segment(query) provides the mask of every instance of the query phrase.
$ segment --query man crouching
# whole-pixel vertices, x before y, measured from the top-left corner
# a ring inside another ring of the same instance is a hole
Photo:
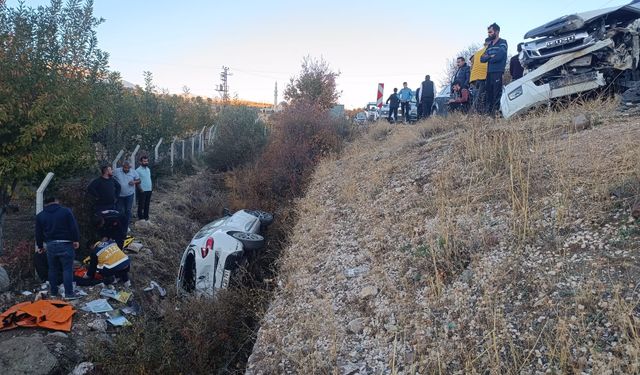
[[[110,284],[116,281],[124,283],[126,287],[130,285],[128,274],[130,269],[130,259],[113,240],[107,240],[105,241],[99,241],[91,245],[90,263],[87,273],[83,278],[93,279],[97,271],[104,279],[104,284]]]

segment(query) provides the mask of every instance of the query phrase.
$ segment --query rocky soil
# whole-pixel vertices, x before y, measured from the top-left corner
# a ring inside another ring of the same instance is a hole
[[[551,373],[616,374],[640,373],[640,228],[630,212],[640,196],[640,122],[637,117],[609,114],[611,103],[595,109],[581,108],[580,128],[575,125],[578,113],[569,111],[508,122],[491,123],[483,119],[453,117],[412,126],[376,125],[338,159],[326,161],[318,169],[305,198],[297,204],[300,217],[282,259],[278,293],[263,321],[246,374],[305,373],[359,374],[498,373],[539,374]]]

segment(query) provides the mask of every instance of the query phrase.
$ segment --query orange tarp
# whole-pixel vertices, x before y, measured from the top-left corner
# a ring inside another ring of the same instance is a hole
[[[40,327],[49,329],[70,332],[72,323],[72,317],[75,311],[71,305],[66,302],[58,300],[41,300],[33,302],[25,302],[16,304],[0,315],[0,331],[11,329],[18,327]]]

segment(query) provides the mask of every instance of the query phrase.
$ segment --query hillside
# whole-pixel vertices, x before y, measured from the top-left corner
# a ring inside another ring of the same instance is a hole
[[[456,117],[430,120],[414,126],[374,125],[338,158],[320,164],[305,197],[298,202],[299,219],[281,259],[279,289],[264,319],[247,370],[248,374],[298,373],[378,374],[567,373],[640,373],[640,266],[639,259],[640,229],[629,213],[640,196],[640,118],[617,113],[612,103],[596,103],[561,112],[508,121]],[[574,124],[574,117],[585,113],[590,125]]]

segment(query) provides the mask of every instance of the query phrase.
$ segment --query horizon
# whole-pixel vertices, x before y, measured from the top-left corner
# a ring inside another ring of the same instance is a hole
[[[414,90],[428,73],[439,88],[449,59],[455,58],[458,52],[484,39],[488,25],[495,21],[502,27],[501,37],[509,41],[509,53],[514,55],[516,46],[527,31],[561,16],[591,10],[628,4],[629,0],[574,0],[559,1],[542,0],[535,3],[517,3],[517,12],[527,14],[525,21],[515,18],[508,10],[511,2],[499,1],[490,7],[467,1],[431,5],[412,0],[400,7],[386,2],[357,0],[346,4],[330,0],[322,6],[275,1],[267,3],[255,1],[215,4],[202,0],[192,0],[179,3],[160,0],[152,4],[119,0],[94,0],[94,17],[104,18],[105,22],[97,27],[98,47],[109,54],[109,69],[120,72],[123,80],[143,86],[143,71],[151,71],[156,86],[173,94],[180,94],[186,86],[192,95],[213,98],[220,96],[214,89],[219,85],[222,66],[230,67],[229,95],[246,101],[273,103],[275,82],[278,86],[278,103],[282,102],[284,89],[291,78],[298,75],[303,57],[325,58],[333,70],[341,73],[337,80],[338,88],[342,93],[339,103],[350,109],[360,108],[376,99],[377,83],[385,83],[385,98],[405,80]],[[48,5],[50,1],[32,0],[23,2],[28,7]],[[398,21],[380,21],[381,16],[392,14]],[[7,7],[16,7],[19,0],[7,0]],[[469,16],[461,15],[460,8],[466,6]],[[443,30],[447,30],[447,39],[437,37]]]

